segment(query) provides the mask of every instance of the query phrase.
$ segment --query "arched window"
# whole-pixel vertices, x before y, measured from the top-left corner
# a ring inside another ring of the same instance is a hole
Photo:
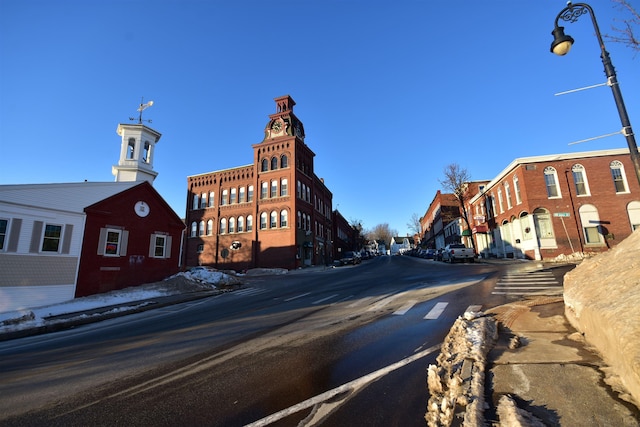
[[[286,210],[282,210],[280,213],[280,227],[288,227],[288,213]]]
[[[287,168],[288,166],[288,157],[284,154],[283,154],[280,159],[280,167],[283,168]]]
[[[227,230],[227,222],[226,218],[222,218],[220,221],[220,234],[226,234]]]
[[[640,201],[632,201],[627,205],[627,210],[632,231],[634,231],[640,227]]]
[[[284,196],[283,197],[288,195],[288,181],[286,178],[282,178],[280,184],[280,196]]]
[[[145,141],[144,146],[143,161],[146,163],[150,163],[151,159],[151,144],[147,141]]]
[[[240,233],[244,232],[244,217],[239,215],[237,225],[237,229],[238,233]]]
[[[628,192],[628,188],[623,163],[617,160],[615,160],[610,163],[610,167],[612,176],[614,183],[616,193],[624,193]]]
[[[267,228],[267,216],[266,212],[262,212],[260,215],[260,229],[263,230]]]
[[[205,235],[205,222],[203,221],[202,220],[199,224],[199,226],[198,235],[201,236]]]
[[[197,224],[194,220],[191,225],[191,237],[197,237]]]
[[[268,171],[268,168],[269,164],[267,159],[265,158],[266,159],[262,159],[261,164],[261,171],[264,172]]]
[[[271,170],[276,170],[278,167],[278,159],[277,157],[273,157],[271,160]]]
[[[130,138],[128,141],[126,158],[132,160],[134,159],[135,151],[135,140],[134,138]]]
[[[308,186],[306,189],[306,201],[309,202],[310,202],[311,198],[310,193],[310,189]]]
[[[554,234],[551,220],[551,216],[548,210],[543,208],[539,208],[534,210],[534,222],[536,230],[537,237],[541,239],[548,238],[554,238]]]
[[[277,188],[278,184],[277,180],[272,180],[271,182],[271,186],[270,197],[272,198],[277,197]]]
[[[297,181],[297,197],[299,198],[303,197],[301,195],[301,182],[299,181]]]
[[[211,219],[207,221],[207,225],[206,234],[209,236],[213,234],[213,222]]]
[[[584,236],[586,244],[598,245],[604,242],[603,234],[601,229],[599,215],[596,207],[586,203],[579,208],[579,212],[581,223],[583,227]]]
[[[268,194],[268,183],[266,182],[262,182],[261,187],[261,193],[260,198],[262,199],[266,199]]]
[[[504,182],[505,196],[507,204],[508,209],[511,209],[512,207],[511,195],[510,186],[508,182]]]
[[[586,176],[585,169],[581,164],[577,164],[572,166],[572,174],[576,192],[576,196],[584,196],[589,195],[589,188],[587,182]]]
[[[248,202],[252,202],[253,201],[254,193],[254,189],[253,185],[251,185],[248,187],[248,191],[247,200]]]
[[[232,217],[229,220],[228,228],[228,232],[231,233],[235,233],[236,218]]]
[[[514,175],[513,180],[515,196],[516,200],[516,204],[521,204],[522,202],[521,191],[518,177]]]
[[[237,189],[235,188],[231,188],[230,191],[230,204],[232,204],[236,203],[237,199]]]
[[[297,213],[297,227],[299,230],[302,226],[301,212],[299,210]]]
[[[209,194],[209,207],[214,207],[215,201],[215,194],[212,190]]]
[[[198,194],[194,194],[193,196],[192,209],[195,210],[199,209],[199,196]]]
[[[239,190],[239,203],[244,203],[246,200],[246,189],[245,187],[241,187]]]
[[[276,211],[272,211],[270,214],[270,228],[277,228],[277,223],[278,215]]]
[[[247,215],[246,231],[249,232],[253,230],[253,219],[252,215],[249,215],[248,217]]]
[[[200,199],[200,208],[203,209],[207,207],[207,193],[205,192],[203,192]]]
[[[226,189],[222,191],[221,205],[227,205],[228,203],[228,189],[227,191]]]
[[[557,173],[554,167],[546,167],[544,170],[544,177],[547,190],[547,194],[549,198],[557,198],[561,197],[559,188],[558,183]]]

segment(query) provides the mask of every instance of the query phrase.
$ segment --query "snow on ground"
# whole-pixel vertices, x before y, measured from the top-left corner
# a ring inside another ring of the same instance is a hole
[[[183,293],[215,290],[220,287],[237,285],[241,282],[231,274],[200,267],[186,272],[181,272],[163,281],[85,297],[78,298],[68,301],[51,305],[8,312],[0,313],[0,333],[38,327],[52,321],[46,318],[106,307],[115,306],[110,312],[125,311],[143,305],[145,300]]]

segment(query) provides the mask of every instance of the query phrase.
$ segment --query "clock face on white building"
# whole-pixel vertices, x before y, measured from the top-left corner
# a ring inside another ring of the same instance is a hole
[[[149,214],[150,210],[149,206],[146,202],[142,201],[139,201],[135,204],[134,209],[136,214],[141,217],[145,217]]]

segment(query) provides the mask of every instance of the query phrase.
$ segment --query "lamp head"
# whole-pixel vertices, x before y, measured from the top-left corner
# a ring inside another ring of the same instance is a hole
[[[564,34],[564,27],[560,27],[556,26],[551,34],[555,37],[551,45],[550,51],[556,55],[563,56],[567,54],[571,48],[572,44],[574,43],[574,39],[570,36]]]

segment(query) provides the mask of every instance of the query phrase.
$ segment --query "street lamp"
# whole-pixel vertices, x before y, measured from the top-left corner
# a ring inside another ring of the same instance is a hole
[[[593,10],[587,3],[579,3],[573,4],[568,1],[568,5],[560,11],[555,20],[554,30],[552,32],[554,39],[551,45],[551,52],[556,54],[562,56],[568,53],[574,41],[572,37],[564,34],[564,27],[558,26],[558,21],[561,19],[566,22],[572,23],[577,21],[580,16],[589,13],[601,48],[601,56],[607,78],[607,84],[611,87],[620,118],[623,128],[621,132],[626,138],[638,182],[640,183],[640,156],[632,129],[626,110],[614,68],[611,62],[609,54],[606,50]]]

